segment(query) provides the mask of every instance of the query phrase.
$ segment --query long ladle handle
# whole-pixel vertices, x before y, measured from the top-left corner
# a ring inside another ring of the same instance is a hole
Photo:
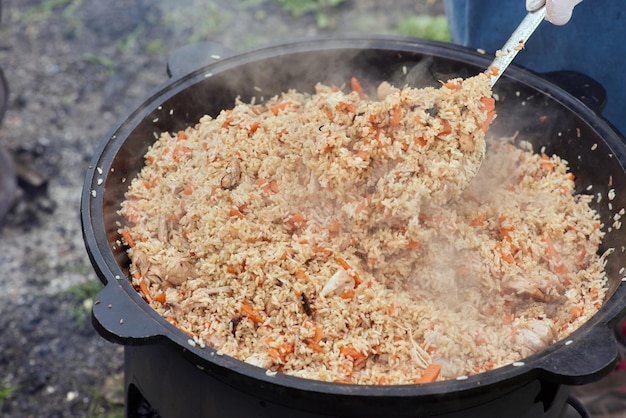
[[[518,53],[525,45],[527,41],[536,29],[545,18],[546,14],[546,9],[545,6],[533,12],[529,12],[522,21],[502,48],[496,53],[496,57],[491,64],[488,72],[491,76],[491,86],[493,87],[496,82]]]

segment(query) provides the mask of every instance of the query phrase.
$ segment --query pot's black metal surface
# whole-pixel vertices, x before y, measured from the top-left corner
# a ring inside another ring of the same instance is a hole
[[[246,100],[271,96],[290,88],[310,92],[318,81],[342,86],[354,75],[366,86],[374,87],[381,81],[420,86],[453,76],[470,76],[485,69],[492,59],[469,50],[442,43],[384,37],[354,38],[304,40],[284,45],[272,46],[219,60],[203,56],[188,57],[193,63],[216,61],[203,66],[183,65],[185,75],[173,71],[173,77],[138,106],[101,142],[87,175],[81,205],[84,238],[93,266],[105,286],[93,307],[94,326],[106,339],[126,345],[126,373],[129,411],[140,392],[162,416],[259,416],[319,417],[328,416],[361,417],[385,416],[404,417],[557,417],[563,414],[569,385],[588,383],[610,372],[617,358],[617,345],[611,330],[626,308],[626,288],[622,283],[626,232],[617,227],[614,219],[626,205],[626,148],[620,136],[588,106],[548,81],[520,68],[510,67],[496,86],[498,116],[490,132],[509,137],[517,132],[537,149],[569,160],[578,191],[598,196],[593,200],[607,231],[602,250],[616,249],[607,259],[611,295],[597,314],[570,337],[519,363],[467,378],[424,385],[376,386],[337,384],[307,380],[279,374],[272,376],[261,369],[190,343],[189,337],[165,321],[143,301],[127,280],[129,262],[117,232],[121,220],[117,211],[130,181],[144,164],[142,156],[160,131],[176,131],[196,123],[200,117],[232,106],[236,97]]]

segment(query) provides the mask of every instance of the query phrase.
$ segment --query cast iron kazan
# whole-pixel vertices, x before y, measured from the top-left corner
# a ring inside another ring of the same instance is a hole
[[[622,137],[583,100],[596,109],[600,106],[592,85],[573,85],[585,91],[577,98],[546,79],[516,66],[509,68],[495,88],[498,115],[490,132],[511,137],[518,131],[520,137],[532,142],[536,150],[561,156],[570,162],[578,192],[592,194],[607,234],[601,252],[614,248],[607,261],[610,295],[598,313],[572,335],[516,365],[510,365],[467,378],[422,385],[377,386],[337,384],[269,374],[264,370],[191,343],[188,336],[168,323],[143,301],[129,282],[129,261],[117,231],[123,221],[117,212],[130,181],[144,165],[143,155],[159,133],[178,131],[196,123],[201,116],[232,107],[237,96],[244,101],[266,98],[291,88],[311,92],[316,82],[343,86],[355,75],[372,92],[383,79],[397,85],[425,86],[452,77],[468,77],[486,69],[492,57],[448,44],[413,39],[371,36],[304,40],[263,48],[221,59],[203,49],[189,48],[169,63],[171,78],[131,111],[101,142],[86,176],[81,205],[84,239],[93,265],[104,286],[93,307],[94,326],[105,339],[126,345],[127,414],[143,396],[161,416],[254,417],[317,417],[326,416],[359,417],[389,416],[398,417],[557,417],[563,415],[570,386],[598,380],[612,369],[617,358],[617,345],[611,329],[626,310],[626,286],[622,285],[626,232],[614,221],[626,204],[626,149]]]

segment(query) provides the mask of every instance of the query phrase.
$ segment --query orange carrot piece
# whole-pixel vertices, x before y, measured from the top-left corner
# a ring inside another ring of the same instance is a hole
[[[505,216],[500,216],[498,219],[499,226],[499,230],[502,240],[505,240],[512,243],[512,233],[514,229],[512,222]]]
[[[345,270],[351,270],[351,266],[349,265],[347,261],[340,257],[337,257],[336,262]]]
[[[294,344],[290,342],[286,341],[277,348],[271,347],[268,352],[268,355],[274,359],[279,359],[285,363],[287,355],[294,351]]]
[[[427,366],[420,378],[414,380],[414,383],[419,384],[428,383],[436,381],[441,371],[441,366],[437,364],[433,363]]]
[[[278,115],[280,111],[284,110],[290,103],[291,102],[285,101],[270,106],[270,111],[276,116]]]
[[[334,107],[337,111],[350,113],[351,112],[355,112],[356,110],[356,106],[352,104],[341,101]]]
[[[403,111],[401,107],[397,106],[392,109],[392,111],[390,125],[392,127],[398,126],[400,123],[403,115]]]
[[[166,301],[166,296],[165,292],[160,292],[160,293],[155,296],[154,296],[153,300],[160,303],[165,303]]]
[[[441,84],[443,85],[443,86],[449,89],[453,90],[460,89],[462,84],[457,81],[449,81]]]
[[[512,324],[515,318],[513,314],[505,314],[502,321],[503,325],[508,325]]]
[[[306,341],[308,347],[312,350],[316,352],[324,352],[324,347],[319,344],[323,337],[323,329],[319,324],[315,324],[315,331],[314,336]]]
[[[252,134],[257,131],[260,126],[260,122],[259,121],[255,121],[247,128],[250,134]]]
[[[557,251],[554,245],[553,241],[548,233],[544,233],[541,239],[545,242],[545,247],[546,257],[551,264],[554,272],[559,274],[566,275],[570,273],[567,267],[563,262],[560,255]]]
[[[143,279],[139,281],[139,289],[142,296],[148,303],[150,303],[152,298],[151,297],[148,286],[145,280],[143,280]]]
[[[121,233],[122,237],[129,247],[131,247],[131,248],[135,246],[135,243],[132,237],[131,232],[127,229],[123,229],[119,232]]]
[[[554,165],[549,156],[545,154],[541,154],[541,168],[545,173],[549,173],[554,171]]]
[[[486,118],[481,126],[481,130],[485,132],[487,131],[489,126],[495,117],[496,116],[495,107],[495,98],[486,96],[480,99],[481,105],[480,110],[486,114]]]
[[[269,184],[269,188],[271,192],[275,194],[279,192],[279,189],[277,181],[271,181]]]
[[[412,240],[409,240],[408,243],[408,248],[411,249],[416,249],[420,248],[420,243],[416,241]]]
[[[296,212],[286,221],[293,226],[297,226],[301,227],[306,226],[307,219],[306,218],[304,214],[300,212]]]
[[[365,150],[360,150],[356,153],[356,157],[360,158],[361,160],[366,161],[369,157],[369,152]]]
[[[178,131],[177,134],[176,139],[179,140],[186,140],[188,138],[186,133],[185,132],[181,130],[182,131]]]
[[[367,96],[364,93],[363,89],[359,81],[356,77],[352,77],[351,80],[351,86],[352,90],[356,92],[358,94],[359,98],[363,99]]]
[[[341,347],[340,350],[340,354],[351,359],[356,367],[358,365],[367,359],[367,356],[359,351],[352,347]]]
[[[502,243],[498,241],[495,246],[502,260],[509,264],[513,264],[514,263],[514,259],[512,255],[510,253],[506,252],[502,246]]]
[[[243,213],[235,206],[231,206],[229,209],[229,216],[230,218],[243,219],[244,217]]]
[[[330,233],[332,234],[336,234],[340,232],[341,228],[341,223],[337,220],[333,220],[330,222],[329,229],[328,227]]]
[[[439,135],[447,135],[451,133],[452,131],[451,125],[449,121],[445,119],[441,119],[441,120],[443,127],[442,131],[440,131]]]
[[[264,321],[261,315],[257,312],[254,309],[250,303],[246,301],[243,301],[241,307],[241,311],[242,315],[248,318],[254,322],[256,324],[260,324],[264,322]]]

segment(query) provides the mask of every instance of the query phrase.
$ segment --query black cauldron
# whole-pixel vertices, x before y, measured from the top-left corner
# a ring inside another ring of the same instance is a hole
[[[450,44],[394,37],[363,37],[317,38],[270,46],[220,59],[203,48],[191,47],[174,56],[169,65],[171,78],[126,115],[101,141],[85,179],[81,209],[84,239],[93,266],[105,286],[94,302],[93,321],[98,332],[108,340],[126,345],[127,414],[131,414],[143,398],[162,416],[249,417],[533,417],[559,417],[565,413],[569,386],[583,384],[599,379],[612,369],[619,353],[612,329],[626,309],[626,286],[622,285],[626,234],[615,219],[626,205],[626,149],[623,138],[596,112],[601,104],[593,84],[565,74],[550,80],[518,67],[509,67],[495,88],[498,115],[490,131],[508,137],[518,132],[537,149],[569,160],[578,192],[592,194],[606,233],[601,252],[614,248],[605,265],[609,279],[609,295],[599,312],[572,335],[515,365],[510,365],[467,378],[421,385],[373,386],[340,384],[314,381],[278,374],[271,377],[265,370],[189,343],[189,337],[166,321],[141,299],[129,281],[129,261],[117,231],[122,220],[118,212],[128,185],[144,164],[143,155],[159,133],[177,131],[195,123],[204,114],[216,115],[221,109],[232,107],[237,96],[246,102],[252,98],[269,97],[291,88],[311,92],[316,82],[344,86],[354,75],[371,87],[384,80],[400,85],[424,86],[452,77],[468,77],[486,69],[493,58]],[[554,84],[557,79],[568,81],[576,89],[584,91],[576,97]]]

